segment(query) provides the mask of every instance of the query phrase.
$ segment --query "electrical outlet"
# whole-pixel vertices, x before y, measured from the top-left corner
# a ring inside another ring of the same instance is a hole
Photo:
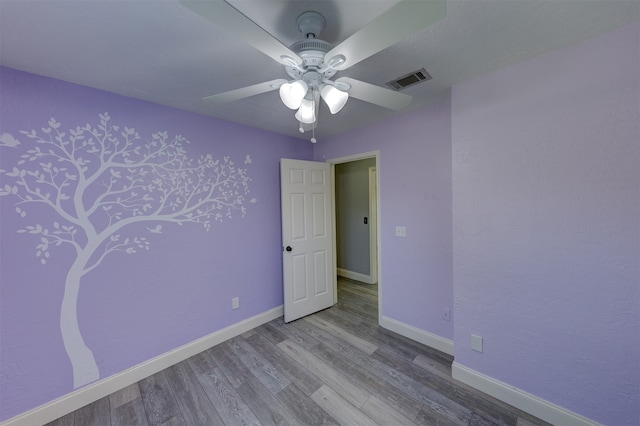
[[[240,298],[236,297],[232,299],[232,309],[234,309],[234,310],[239,308],[239,299]]]
[[[451,319],[451,310],[448,308],[443,308],[442,315],[442,319],[446,321],[450,321]]]
[[[404,226],[396,226],[395,232],[395,236],[400,237],[406,237],[406,227]]]
[[[471,349],[478,352],[483,352],[483,337],[481,336],[471,334]]]

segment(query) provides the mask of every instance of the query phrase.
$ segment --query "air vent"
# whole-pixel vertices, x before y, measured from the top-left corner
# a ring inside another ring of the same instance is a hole
[[[396,90],[400,90],[407,87],[423,82],[430,80],[433,77],[423,68],[413,72],[400,77],[394,80],[387,82],[386,85],[391,88]]]

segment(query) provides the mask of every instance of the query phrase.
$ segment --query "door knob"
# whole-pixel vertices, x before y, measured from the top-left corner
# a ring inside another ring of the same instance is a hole
[[[292,251],[292,247],[291,246],[287,246],[286,249],[287,252],[291,252]]]

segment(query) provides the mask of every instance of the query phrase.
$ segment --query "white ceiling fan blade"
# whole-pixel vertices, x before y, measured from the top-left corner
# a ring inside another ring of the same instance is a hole
[[[288,81],[284,79],[275,79],[275,80],[264,82],[218,94],[202,98],[203,101],[211,103],[223,103],[237,100],[253,96],[275,90]]]
[[[302,63],[301,58],[266,31],[227,2],[222,0],[181,0],[180,3],[192,11],[214,23],[215,25],[223,28],[233,34],[239,39],[259,50],[279,63],[282,63],[282,57],[287,56],[291,58],[298,64]]]
[[[342,55],[346,58],[345,62],[334,68],[338,70],[343,70],[407,38],[415,33],[444,18],[446,11],[446,0],[403,0],[398,3],[328,52],[325,56],[328,60],[338,55]]]
[[[337,83],[345,83],[351,86],[348,92],[350,97],[356,98],[379,106],[394,110],[399,110],[409,105],[413,98],[408,95],[380,87],[372,84],[346,77],[341,77],[336,80]]]

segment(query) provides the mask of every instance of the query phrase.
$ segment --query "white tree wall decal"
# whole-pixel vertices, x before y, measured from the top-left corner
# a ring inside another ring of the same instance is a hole
[[[74,389],[101,378],[92,352],[85,343],[78,326],[77,303],[82,277],[99,266],[107,256],[118,251],[129,255],[150,248],[150,241],[143,235],[124,236],[124,232],[136,232],[144,228],[131,225],[147,222],[146,233],[161,234],[163,223],[183,224],[192,223],[201,224],[208,232],[213,222],[231,218],[234,213],[245,216],[247,200],[250,179],[246,169],[237,167],[228,156],[219,161],[210,155],[188,158],[185,147],[189,142],[180,135],[170,138],[165,131],[152,134],[151,140],[143,141],[135,129],[113,125],[109,113],[99,115],[100,123],[94,127],[88,124],[63,132],[59,123],[52,117],[39,135],[35,130],[21,132],[25,137],[34,141],[33,146],[22,154],[12,170],[0,170],[7,182],[0,189],[0,196],[17,197],[16,212],[24,218],[30,205],[43,205],[55,214],[50,225],[32,224],[16,231],[39,237],[35,253],[43,265],[49,261],[52,248],[64,245],[72,246],[77,256],[68,269],[60,315],[60,325],[64,346],[72,365]],[[3,134],[4,147],[17,148],[21,143],[9,134]],[[243,163],[250,164],[252,159],[247,155]]]

